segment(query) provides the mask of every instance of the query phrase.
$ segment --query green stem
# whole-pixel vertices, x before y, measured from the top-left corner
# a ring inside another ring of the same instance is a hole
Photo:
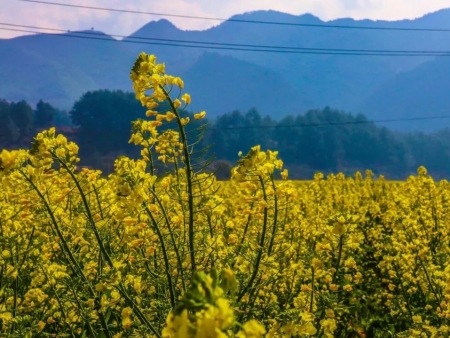
[[[155,192],[151,190],[151,192],[160,207],[167,225],[171,239],[173,243],[174,250],[176,254],[178,266],[178,268],[180,271],[181,278],[183,289],[184,292],[186,289],[184,275],[184,269],[183,269],[181,257],[177,246],[175,240],[171,226],[166,211],[161,202],[161,201],[155,193]]]
[[[184,127],[181,122],[181,118],[169,94],[164,87],[160,85],[160,89],[161,88],[169,103],[171,107],[172,112],[176,115],[178,127],[181,135],[182,145],[183,143],[184,160],[186,167],[186,173],[188,198],[189,216],[188,225],[190,260],[191,258],[191,269],[193,273],[196,269],[195,253],[194,238],[195,235],[194,230],[194,208],[193,185],[192,181],[193,179],[193,170],[191,164],[186,133]]]
[[[430,287],[434,294],[437,299],[438,306],[442,311],[441,304],[441,294],[436,292],[436,290],[433,284],[426,268],[420,256],[416,255],[419,260],[420,264],[425,272],[426,278]]]
[[[174,292],[170,266],[164,239],[155,219],[150,211],[146,205],[145,209],[147,213],[151,219],[154,225],[154,227],[157,233],[161,246],[164,259],[165,268],[166,272],[166,275],[169,286],[170,302],[173,309],[175,306],[175,296]]]
[[[106,260],[112,269],[114,269],[113,263],[108,253],[100,236],[94,220],[85,194],[80,184],[73,171],[68,167],[66,162],[61,159],[52,151],[50,152],[58,161],[69,174],[74,182],[79,192],[81,197],[89,220],[98,244],[99,244],[100,249],[104,256],[105,256]]]
[[[251,213],[249,213],[242,237],[239,245],[236,252],[235,257],[238,257],[239,255],[246,237],[247,232],[252,218]],[[231,263],[231,268],[233,269],[236,263],[236,259],[234,259],[232,265]],[[252,211],[254,206],[254,202],[252,201],[250,208],[250,211]]]
[[[275,183],[273,177],[271,177],[272,184],[274,192],[274,217],[272,233],[268,249],[268,256],[270,256],[272,252],[275,237],[277,228],[278,208],[278,198],[276,194],[276,192],[277,192]]]
[[[132,307],[134,312],[141,322],[145,324],[153,333],[157,338],[161,338],[161,336],[158,332],[148,320],[139,308],[133,301],[125,291],[121,285],[118,289],[124,297],[125,298],[127,303]]]
[[[344,235],[341,235],[339,241],[339,246],[338,257],[336,262],[335,271],[333,277],[333,282],[336,283],[337,283],[336,277],[338,276],[338,271],[340,264],[341,257],[342,255],[343,243],[343,239]]]
[[[49,204],[41,192],[30,178],[26,176],[22,170],[19,171],[29,183],[36,192],[43,203],[52,221],[55,230],[63,245],[64,249],[73,265],[72,268],[76,267],[76,271],[74,268],[74,272],[77,273],[89,284],[88,279],[84,275],[81,268],[78,264],[71,251],[60,229],[56,220],[53,212]]]
[[[315,270],[313,266],[312,269],[312,286],[310,302],[310,307],[309,312],[312,313],[313,309],[314,294],[315,280]]]
[[[106,333],[108,338],[110,338],[112,337],[110,332],[107,326],[104,316],[101,316],[101,324],[104,332],[105,331]],[[76,302],[81,313],[82,311],[82,306],[79,301],[76,290],[74,290],[73,286],[70,286],[71,289]],[[88,318],[86,318],[88,323],[88,326],[93,337],[96,337],[95,333]]]
[[[59,227],[53,212],[48,202],[45,198],[42,193],[37,187],[31,179],[20,169],[19,172],[31,186],[35,190],[39,197],[42,201],[51,219],[54,226],[55,230],[63,245],[64,250],[62,251],[69,256],[69,260],[72,264],[71,267],[74,273],[78,274],[78,275],[86,284],[91,297],[95,298],[95,293],[92,286],[87,278],[84,274],[83,271],[74,257],[72,252],[69,247]],[[99,317],[103,317],[103,313],[99,313]]]
[[[236,301],[239,303],[247,291],[251,288],[259,270],[259,267],[261,260],[264,248],[265,237],[267,230],[268,213],[267,204],[267,196],[263,180],[261,176],[259,176],[259,180],[261,184],[264,199],[266,203],[264,210],[264,219],[262,232],[260,241],[259,245],[260,247],[257,256],[254,270],[249,282],[246,286],[238,296]]]
[[[410,321],[412,321],[412,317],[413,315],[409,302],[407,298],[407,294],[403,284],[400,279],[400,285],[402,290],[403,296],[407,305],[407,308],[410,315]],[[397,276],[400,276],[399,271],[399,267],[398,269],[397,263],[396,265],[394,261],[394,263],[393,265],[396,272]]]

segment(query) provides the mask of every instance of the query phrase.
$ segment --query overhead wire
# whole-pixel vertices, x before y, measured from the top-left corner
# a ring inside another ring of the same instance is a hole
[[[280,124],[269,126],[265,125],[255,126],[238,126],[221,128],[215,127],[207,128],[208,131],[235,130],[267,129],[299,128],[320,127],[334,127],[352,125],[361,125],[365,124],[386,123],[398,122],[417,121],[425,120],[446,119],[450,119],[450,115],[442,115],[440,116],[417,117],[407,118],[386,119],[370,120],[349,121],[343,122],[337,122],[315,123],[300,124],[278,125]],[[119,129],[121,130],[110,131],[112,130],[97,131],[93,131],[93,133],[110,134],[114,134],[118,132],[122,132],[129,131],[129,129]]]
[[[250,48],[290,50],[318,51],[335,52],[369,53],[417,54],[443,54],[450,53],[450,51],[438,51],[412,50],[389,50],[375,49],[376,50],[361,49],[324,48],[300,47],[278,46],[246,44],[231,43],[215,42],[188,40],[157,38],[137,36],[130,36],[115,34],[110,34],[93,31],[77,31],[71,32],[67,30],[55,28],[44,27],[24,25],[0,22],[0,25],[7,26],[44,30],[65,33],[69,33],[104,37],[106,35],[118,38],[133,39],[147,41],[159,41],[171,43],[181,43],[200,44],[216,46],[237,47]]]
[[[450,115],[443,115],[439,116],[419,117],[390,119],[368,120],[355,121],[339,122],[316,123],[304,124],[279,125],[273,126],[248,126],[234,127],[229,129],[267,129],[290,128],[296,128],[319,127],[339,126],[352,125],[368,124],[381,123],[388,123],[397,122],[416,121],[424,120],[441,119],[449,119]],[[228,128],[211,128],[211,130],[222,130]]]
[[[279,46],[256,45],[198,41],[154,38],[146,37],[136,37],[105,33],[106,36],[123,38],[127,40],[117,40],[104,37],[104,33],[84,31],[72,32],[66,30],[53,28],[22,25],[1,22],[0,25],[60,32],[64,34],[54,34],[34,30],[7,28],[0,27],[0,30],[14,31],[30,33],[87,39],[131,43],[180,47],[259,52],[338,55],[391,56],[450,56],[450,51],[438,51],[376,50],[325,48],[314,48]],[[76,5],[34,0],[17,0],[23,2],[79,8],[138,14],[185,18],[247,23],[254,24],[263,24],[308,27],[374,30],[405,31],[450,32],[450,29],[432,28],[412,28],[357,26],[320,24],[311,24],[249,20],[235,19],[231,18],[227,19],[185,15],[137,11],[100,7]],[[440,116],[407,118],[354,121],[348,122],[305,124],[301,125],[251,126],[234,127],[228,129],[283,128],[293,128],[331,126],[374,123],[388,123],[393,122],[450,118],[450,115]],[[130,39],[140,40],[135,41]]]
[[[254,24],[276,25],[289,26],[307,27],[324,28],[349,29],[371,30],[394,31],[405,31],[428,32],[450,32],[450,29],[442,28],[422,28],[400,27],[390,27],[351,25],[319,24],[296,23],[258,20],[250,20],[227,18],[229,19],[201,16],[183,15],[167,13],[162,13],[141,11],[92,6],[78,5],[37,0],[17,0],[17,1],[40,4],[75,8],[96,10],[125,13],[148,15],[194,19],[241,23]]]
[[[67,30],[5,23],[0,23],[0,25],[12,26],[25,28],[32,27],[36,29],[58,31],[62,33],[57,34],[27,29],[9,28],[0,27],[0,30],[20,32],[72,38],[77,38],[93,40],[152,45],[170,46],[175,47],[198,48],[217,50],[224,50],[273,53],[292,54],[332,55],[367,56],[417,56],[421,57],[426,56],[450,56],[450,51],[407,51],[375,50],[338,49],[316,48],[308,48],[280,46],[272,46],[258,47],[257,45],[235,44],[230,44],[210,42],[193,41],[182,43],[177,43],[173,42],[169,39],[160,39],[141,37],[136,41],[131,37],[121,40],[111,39],[118,35],[85,31],[77,32],[71,32]],[[157,40],[155,41],[146,41],[148,40]],[[108,38],[104,35],[112,37]],[[124,37],[122,34],[118,36]]]

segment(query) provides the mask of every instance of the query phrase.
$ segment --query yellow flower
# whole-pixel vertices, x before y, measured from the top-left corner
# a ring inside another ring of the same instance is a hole
[[[150,109],[146,111],[146,115],[147,117],[154,116],[158,115],[158,112]]]
[[[237,338],[262,338],[266,331],[263,325],[262,325],[257,321],[252,319],[244,324],[243,326],[243,330],[239,331],[236,335]]]
[[[343,285],[343,289],[348,292],[351,292],[353,289],[351,285],[349,284],[348,284],[344,286]]]
[[[314,320],[314,315],[309,312],[302,312],[300,315],[301,319],[306,322],[310,322]]]
[[[297,333],[301,335],[305,335],[309,336],[314,335],[317,333],[317,329],[315,328],[311,322],[306,322],[298,327],[298,331]]]
[[[122,309],[121,315],[123,316],[121,317],[128,317],[132,314],[133,310],[129,307],[125,307],[127,308]]]
[[[423,176],[427,175],[427,170],[424,166],[420,166],[417,171],[417,173],[419,176]]]
[[[320,260],[316,258],[313,258],[311,264],[313,268],[317,270],[317,269],[321,269],[323,266],[323,262]]]
[[[330,318],[328,319],[321,320],[320,324],[324,331],[324,333],[327,338],[331,338],[334,337],[333,333],[337,328],[336,321],[333,319]]]
[[[219,325],[219,328],[222,330],[228,329],[233,323],[234,320],[233,311],[229,304],[227,300],[223,298],[219,298],[216,302],[216,305],[218,309],[215,318]]]
[[[310,285],[306,284],[302,284],[301,287],[301,291],[304,292],[310,292],[312,291],[312,287]]]
[[[128,244],[132,247],[138,247],[143,243],[146,241],[143,239],[137,239],[132,241]]]
[[[150,71],[151,70],[151,66],[149,62],[143,61],[145,62],[141,62],[139,70],[142,73],[146,73]]]
[[[45,328],[46,324],[45,322],[41,321],[39,321],[37,325],[38,325],[38,332],[40,332]]]
[[[11,312],[0,312],[0,318],[3,322],[3,326],[4,325],[7,323],[12,319],[12,315]]]
[[[173,102],[174,107],[177,108],[181,106],[181,101],[177,99],[176,98]]]
[[[202,119],[206,116],[206,112],[204,111],[201,112],[196,114],[194,114],[194,119],[198,120]]]
[[[133,321],[129,318],[131,317],[126,317],[122,318],[122,328],[125,329],[126,329],[130,328],[133,324]]]
[[[173,83],[179,87],[181,89],[183,89],[184,85],[184,83],[182,79],[178,77],[176,77],[173,79]]]
[[[175,316],[172,312],[167,316],[166,323],[167,326],[162,330],[162,338],[182,338],[187,337],[185,338],[191,337],[189,334],[189,329],[190,325],[189,324],[188,313],[187,309],[184,309],[180,316]]]
[[[344,234],[346,232],[346,228],[344,224],[340,223],[336,223],[333,228],[333,234],[340,236]]]
[[[411,317],[413,318],[412,319],[414,323],[418,324],[422,323],[422,317],[419,315],[415,315]]]
[[[95,290],[99,292],[103,292],[107,290],[106,286],[102,283],[104,282],[101,282],[95,285]]]
[[[338,285],[334,284],[330,284],[329,287],[331,291],[337,291],[339,287]]]
[[[168,122],[169,122],[176,118],[176,116],[172,111],[171,113],[170,111],[166,113],[165,117]]]
[[[335,316],[334,311],[331,309],[327,309],[325,312],[327,317],[330,318],[334,318]]]
[[[188,93],[184,93],[181,98],[186,104],[190,104],[191,102],[191,97]]]
[[[0,166],[4,169],[6,170],[11,168],[15,163],[18,153],[17,151],[11,151],[11,152],[5,149],[4,148],[0,154]]]
[[[13,279],[17,278],[18,274],[18,272],[17,268],[13,266],[8,264],[6,269],[6,273],[5,277],[9,277],[9,278]]]

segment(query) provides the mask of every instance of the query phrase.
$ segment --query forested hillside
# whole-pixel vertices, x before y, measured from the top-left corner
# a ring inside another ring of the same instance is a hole
[[[280,154],[293,178],[311,178],[316,171],[329,172],[341,171],[350,174],[357,170],[370,169],[391,179],[405,178],[420,165],[425,165],[436,178],[448,178],[450,171],[450,129],[443,129],[433,133],[411,132],[398,132],[375,124],[362,114],[354,115],[346,112],[327,107],[316,110],[310,110],[304,114],[287,114],[279,120],[262,114],[256,109],[230,111],[201,123],[191,118],[193,131],[206,123],[206,131],[200,143],[199,148],[209,148],[209,152],[215,159],[210,170],[220,168],[218,176],[222,178],[229,177],[231,167],[237,161],[239,152],[258,144],[267,149],[280,150]],[[73,106],[69,113],[60,110],[40,100],[35,110],[24,101],[10,103],[4,100],[0,102],[0,147],[28,146],[36,132],[52,125],[79,144],[84,165],[100,168],[107,172],[111,171],[114,159],[123,154],[133,157],[141,156],[137,148],[127,143],[130,138],[131,122],[145,115],[145,110],[132,94],[119,91],[100,90],[85,93]],[[161,127],[161,131],[170,128],[169,124]],[[160,112],[165,112],[163,104]]]
[[[0,97],[13,101],[25,100],[34,106],[40,99],[67,110],[84,92],[102,89],[130,91],[129,70],[136,55],[142,51],[157,55],[159,61],[166,63],[168,72],[182,76],[189,84],[188,90],[196,95],[192,108],[208,110],[210,118],[234,109],[247,110],[254,106],[263,114],[278,120],[288,114],[304,114],[307,110],[330,106],[355,113],[362,113],[375,120],[387,116],[391,118],[409,116],[428,117],[446,113],[450,98],[444,93],[448,83],[448,56],[435,57],[450,49],[447,31],[412,31],[395,29],[445,29],[450,19],[450,9],[426,15],[415,20],[381,21],[342,19],[325,22],[310,14],[297,16],[273,11],[257,11],[236,16],[212,28],[202,31],[182,31],[166,20],[152,21],[120,42],[105,32],[88,31],[53,34],[39,34],[0,41],[0,78],[8,80],[0,81]],[[443,126],[450,126],[447,120],[438,122],[428,120],[415,124],[401,124],[402,129],[435,130]],[[231,20],[280,22],[284,25],[250,24]],[[392,51],[408,51],[399,55],[390,55]],[[410,51],[432,51],[433,53],[417,54]],[[350,29],[361,26],[374,29]],[[338,29],[333,26],[345,26],[349,29]],[[315,27],[303,25],[320,25]]]

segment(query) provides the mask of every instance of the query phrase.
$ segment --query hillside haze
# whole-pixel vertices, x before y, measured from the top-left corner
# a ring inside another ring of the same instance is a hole
[[[70,109],[75,101],[88,90],[103,89],[118,89],[130,91],[129,71],[137,55],[142,51],[156,55],[159,62],[165,62],[168,73],[182,76],[186,84],[185,90],[193,95],[192,110],[206,110],[211,118],[235,109],[257,108],[261,113],[277,118],[327,106],[350,111],[365,113],[372,119],[444,115],[450,105],[450,98],[445,92],[449,82],[449,57],[364,56],[303,54],[282,52],[278,53],[204,49],[193,43],[191,48],[161,45],[161,43],[180,43],[175,41],[143,40],[143,38],[265,46],[286,46],[300,48],[376,50],[450,50],[450,32],[424,32],[323,28],[226,22],[204,31],[182,31],[165,19],[145,25],[120,43],[102,32],[88,31],[89,36],[104,40],[74,38],[72,33],[57,35],[39,35],[0,40],[0,98],[15,101],[24,99],[32,103],[42,99],[64,109]],[[398,28],[450,28],[450,9],[445,9],[414,20],[384,21],[341,19],[325,22],[310,14],[297,16],[273,11],[259,11],[234,16],[233,19],[308,24]],[[395,124],[396,128],[434,129],[449,124],[446,120],[437,121],[428,120],[415,125],[411,123]]]

